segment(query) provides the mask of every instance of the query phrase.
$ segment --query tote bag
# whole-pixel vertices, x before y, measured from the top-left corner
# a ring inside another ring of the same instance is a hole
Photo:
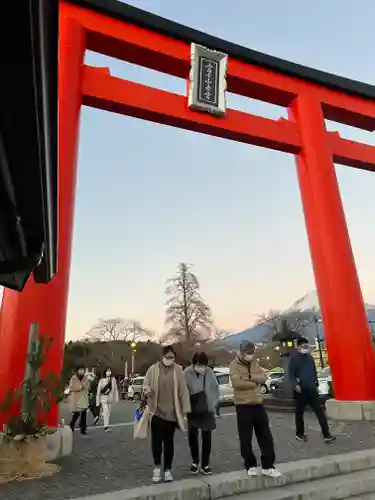
[[[146,406],[139,420],[135,421],[134,424],[134,436],[133,434],[134,439],[145,439],[148,437],[149,429],[150,417],[150,413],[148,407]]]
[[[190,396],[191,408],[191,414],[194,415],[200,415],[208,412],[208,407],[207,396],[205,391],[206,381],[206,374],[204,374],[203,379],[203,390]]]

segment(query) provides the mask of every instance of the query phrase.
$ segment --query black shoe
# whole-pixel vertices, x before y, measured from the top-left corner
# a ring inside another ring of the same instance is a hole
[[[207,475],[211,475],[212,473],[212,469],[208,466],[206,466],[201,469],[202,474]]]
[[[197,474],[199,471],[199,465],[195,464],[194,462],[191,466],[190,471],[191,474]]]
[[[335,436],[329,436],[324,438],[324,442],[328,444],[333,442],[337,439],[336,438]]]
[[[297,435],[296,436],[296,440],[302,442],[308,442],[308,436],[306,435],[301,435],[303,436]]]
[[[88,435],[87,434],[87,431],[81,431],[81,435],[84,436]]]

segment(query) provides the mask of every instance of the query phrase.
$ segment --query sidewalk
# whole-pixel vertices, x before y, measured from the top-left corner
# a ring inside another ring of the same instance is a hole
[[[111,434],[105,434],[102,429],[93,429],[87,437],[82,437],[77,433],[74,437],[75,441],[73,455],[61,461],[61,472],[54,476],[35,481],[8,484],[0,487],[0,498],[13,498],[19,500],[64,500],[122,490],[149,485],[152,467],[149,441],[132,441],[132,426],[114,427]],[[306,415],[307,430],[310,440],[308,444],[296,442],[293,427],[293,415],[270,413],[270,419],[275,439],[277,455],[279,463],[334,454],[375,447],[375,434],[370,422],[344,423],[332,423],[332,432],[337,435],[337,441],[331,445],[323,444],[316,421],[310,413]],[[239,452],[235,415],[221,417],[214,438],[211,464],[215,474],[238,470],[242,470],[243,465]],[[189,478],[190,460],[186,437],[177,432],[175,459],[173,471],[176,480]]]
[[[237,471],[209,476],[196,477],[175,482],[142,487],[75,499],[79,500],[217,500],[234,496],[238,499],[255,500],[301,500],[346,499],[354,497],[358,500],[364,499],[363,494],[368,498],[374,498],[375,486],[375,449],[366,450],[336,455],[315,459],[302,460],[280,464],[280,469],[283,474],[280,478],[253,477],[249,478],[244,471]]]

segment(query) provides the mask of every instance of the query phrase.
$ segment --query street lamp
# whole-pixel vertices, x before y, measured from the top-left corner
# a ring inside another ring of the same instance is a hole
[[[130,344],[131,348],[131,369],[133,375],[135,372],[135,356],[137,344],[137,341],[133,340]]]
[[[316,341],[318,348],[319,353],[320,365],[321,369],[325,368],[324,367],[324,362],[322,350],[321,345],[322,340],[320,336],[319,325],[322,321],[321,319],[316,316],[314,316],[314,320],[316,329]]]

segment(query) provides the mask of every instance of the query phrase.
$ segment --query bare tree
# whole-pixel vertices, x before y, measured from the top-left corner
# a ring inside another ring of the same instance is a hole
[[[292,331],[301,335],[309,335],[309,329],[315,320],[315,311],[308,311],[296,310],[283,313],[276,310],[270,310],[269,313],[258,315],[256,323],[266,325],[267,329],[264,340],[269,341],[278,333],[280,333],[284,330]]]
[[[167,307],[165,324],[169,326],[169,331],[161,341],[172,340],[184,341],[190,344],[207,341],[211,336],[212,322],[211,311],[209,307],[203,300],[200,294],[200,284],[195,274],[190,270],[190,266],[185,263],[179,264],[177,274],[167,281],[166,294],[168,298],[166,303]]]
[[[146,337],[152,337],[153,333],[145,328],[137,321],[131,321],[120,318],[111,318],[109,319],[99,319],[97,323],[84,335],[84,339],[92,341],[106,341],[106,342],[119,340],[128,341],[137,341],[141,338]]]
[[[229,331],[221,329],[216,328],[215,333],[214,331],[214,336],[215,340],[224,340],[228,338],[231,335]]]
[[[146,328],[142,326],[140,322],[135,320],[129,320],[127,324],[128,326],[128,335],[126,340],[133,341],[138,341],[141,339],[149,338],[154,337],[155,333],[149,329]]]

